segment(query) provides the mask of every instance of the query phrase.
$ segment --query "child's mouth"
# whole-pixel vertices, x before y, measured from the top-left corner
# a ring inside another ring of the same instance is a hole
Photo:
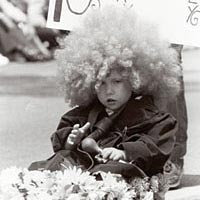
[[[109,98],[108,100],[107,98],[107,103],[111,104],[116,102],[116,100],[114,99]]]

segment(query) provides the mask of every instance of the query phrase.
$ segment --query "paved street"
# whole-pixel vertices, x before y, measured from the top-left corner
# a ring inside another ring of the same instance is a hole
[[[59,89],[55,80],[56,66],[54,62],[48,63],[37,63],[15,64],[13,63],[7,66],[0,68],[0,119],[1,123],[0,130],[0,134],[1,138],[0,143],[0,163],[1,161],[0,169],[14,165],[26,167],[33,161],[47,158],[52,154],[52,150],[50,142],[50,136],[57,126],[60,116],[68,109],[64,102],[64,98],[62,98]]]
[[[0,170],[13,165],[24,167],[28,167],[32,161],[41,160],[45,159],[52,155],[52,150],[50,140],[50,136],[55,130],[61,115],[70,108],[65,103],[55,79],[56,69],[56,63],[53,61],[46,63],[30,63],[20,64],[12,63],[6,66],[0,67],[0,139]],[[200,175],[200,150],[199,146],[200,140],[200,82],[200,49],[194,50],[187,50],[183,52],[183,64],[186,94],[185,92],[188,112],[189,125],[188,130],[188,149],[185,161],[185,175],[182,182],[183,186],[200,185],[200,178],[196,175]],[[169,194],[168,200],[173,200],[172,196],[175,196],[172,190]],[[187,194],[191,192],[186,191]],[[199,188],[195,190],[200,190]]]

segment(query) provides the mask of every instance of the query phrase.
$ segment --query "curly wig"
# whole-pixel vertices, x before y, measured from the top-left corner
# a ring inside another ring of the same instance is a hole
[[[76,29],[67,36],[64,41],[63,48],[57,50],[58,70],[58,78],[65,92],[66,99],[72,106],[77,105],[87,105],[96,97],[95,90],[106,76],[112,69],[119,68],[123,69],[124,75],[130,82],[134,93],[142,95],[162,96],[171,98],[179,92],[180,85],[179,80],[181,73],[180,67],[178,64],[177,54],[175,50],[171,48],[169,43],[160,38],[156,26],[139,18],[132,10],[125,7],[118,9],[110,6],[101,10],[92,11],[86,18],[82,26]]]

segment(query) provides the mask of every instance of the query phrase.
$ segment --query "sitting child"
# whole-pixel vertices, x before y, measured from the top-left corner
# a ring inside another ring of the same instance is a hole
[[[55,155],[43,163],[45,169],[56,170],[60,170],[66,167],[75,165],[91,172],[103,171],[122,174],[124,177],[143,176],[147,175],[151,176],[163,171],[163,167],[170,155],[174,147],[175,141],[175,133],[177,129],[177,124],[175,118],[168,113],[160,112],[155,106],[153,100],[156,95],[172,98],[176,96],[179,91],[179,83],[178,78],[181,73],[177,64],[177,55],[175,51],[169,47],[169,44],[159,38],[154,26],[142,21],[134,14],[132,10],[124,8],[120,9],[110,7],[90,14],[85,20],[84,25],[67,36],[65,40],[65,47],[58,51],[59,71],[58,75],[65,92],[67,101],[75,108],[63,115],[56,131],[51,138]],[[38,168],[37,162],[30,167],[30,169]]]

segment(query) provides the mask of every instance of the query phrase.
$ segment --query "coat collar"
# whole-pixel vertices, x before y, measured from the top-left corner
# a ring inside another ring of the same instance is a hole
[[[115,126],[120,127],[118,128],[123,128],[126,126],[131,126],[142,122],[152,117],[153,114],[155,114],[155,107],[153,106],[153,102],[151,97],[149,96],[137,96],[133,94],[129,100],[122,111],[119,113],[115,120]],[[103,105],[96,99],[93,103],[93,105],[88,117],[88,120],[91,124],[91,130],[92,128],[96,122],[104,117],[108,117],[108,116]]]

